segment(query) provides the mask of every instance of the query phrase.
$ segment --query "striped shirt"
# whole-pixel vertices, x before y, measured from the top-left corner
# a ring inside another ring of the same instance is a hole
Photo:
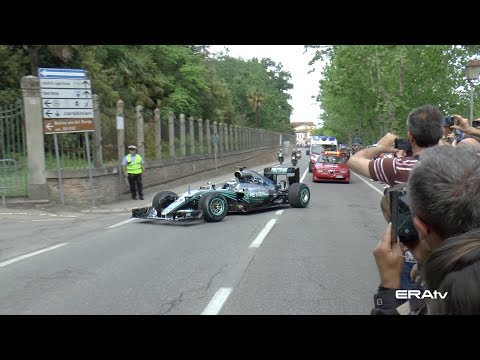
[[[413,167],[417,164],[419,160],[413,157],[407,157],[402,159],[392,158],[380,158],[375,160],[371,160],[369,164],[369,170],[370,176],[373,180],[382,182],[391,186],[401,183],[406,183]]]

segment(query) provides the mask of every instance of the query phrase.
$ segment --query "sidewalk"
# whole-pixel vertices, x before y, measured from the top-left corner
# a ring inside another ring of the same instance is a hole
[[[80,209],[78,210],[84,213],[131,213],[131,209],[146,206],[151,206],[153,198],[158,192],[167,190],[172,191],[178,194],[181,194],[187,191],[189,185],[193,190],[205,184],[210,181],[215,184],[222,184],[229,179],[234,177],[235,167],[232,167],[231,171],[219,170],[219,175],[215,177],[188,183],[186,182],[179,184],[178,180],[174,183],[167,183],[145,189],[144,192],[144,200],[134,200],[130,198],[130,194],[127,194],[128,198],[107,204],[103,204],[98,206]],[[273,163],[264,164],[252,168],[262,174],[264,168],[269,166],[278,165],[278,162],[271,162]]]

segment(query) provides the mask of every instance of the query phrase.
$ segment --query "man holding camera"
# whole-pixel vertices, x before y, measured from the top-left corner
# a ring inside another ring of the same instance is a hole
[[[437,145],[442,137],[444,117],[438,108],[430,105],[426,105],[413,110],[408,116],[407,121],[407,127],[408,141],[399,141],[396,135],[389,133],[371,147],[362,150],[353,155],[348,162],[351,170],[368,178],[385,183],[391,186],[400,183],[406,182],[412,169],[417,163],[421,152],[426,148]],[[380,153],[395,153],[400,150],[409,150],[410,146],[413,157],[406,157],[402,159],[386,157],[375,159]]]
[[[409,209],[411,222],[418,234],[418,240],[403,239],[403,243],[412,253],[420,265],[426,262],[433,251],[441,245],[445,239],[465,233],[480,226],[480,156],[476,147],[466,146],[442,146],[422,151],[422,160],[411,172],[408,183],[408,189]],[[378,267],[381,282],[378,291],[374,296],[375,304],[372,314],[412,314],[426,311],[425,302],[421,299],[412,299],[408,301],[397,299],[396,292],[400,287],[400,280],[404,262],[402,244],[391,236],[391,222],[373,253]],[[439,299],[431,301],[442,301]]]
[[[455,125],[451,126],[453,129],[457,129],[463,133],[462,137],[459,140],[459,144],[478,145],[480,144],[480,119],[477,119],[472,122],[472,126],[470,126],[468,120],[458,115],[453,115],[452,117],[455,121]]]

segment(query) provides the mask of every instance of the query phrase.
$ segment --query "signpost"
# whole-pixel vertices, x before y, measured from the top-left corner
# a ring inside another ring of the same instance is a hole
[[[54,139],[57,167],[59,182],[61,203],[64,205],[64,193],[63,184],[60,167],[60,163],[57,134],[60,133],[67,133],[84,132],[85,136],[90,187],[93,205],[95,205],[95,196],[92,195],[93,183],[88,132],[95,131],[94,114],[92,97],[91,82],[86,75],[86,71],[82,69],[44,68],[39,68],[39,73],[43,113],[43,122],[44,134],[54,134]]]

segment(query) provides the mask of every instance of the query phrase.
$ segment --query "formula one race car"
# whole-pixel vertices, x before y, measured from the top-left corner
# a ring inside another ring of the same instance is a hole
[[[154,198],[151,206],[133,209],[131,214],[135,218],[180,221],[203,219],[208,222],[217,222],[222,220],[228,213],[243,212],[279,207],[289,204],[293,207],[300,208],[305,208],[310,200],[310,191],[307,185],[299,182],[299,168],[277,166],[264,168],[264,175],[252,170],[242,167],[234,173],[234,177],[218,187],[211,183],[194,190],[189,189],[180,196],[170,191],[159,192]]]

